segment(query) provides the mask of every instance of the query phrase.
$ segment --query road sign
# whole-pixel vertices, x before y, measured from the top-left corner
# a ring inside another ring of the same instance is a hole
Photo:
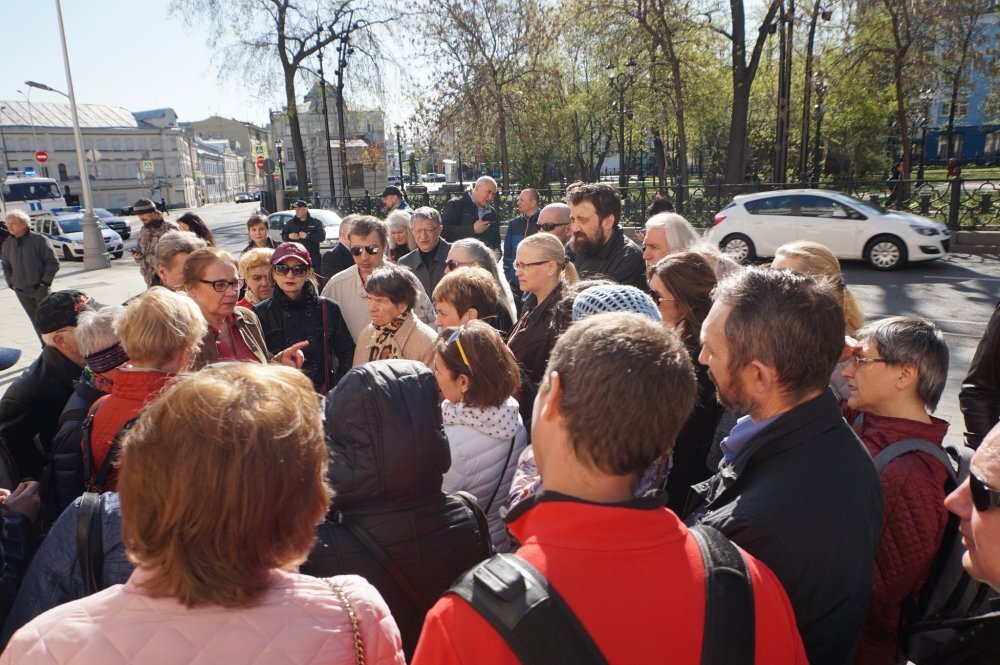
[[[48,161],[48,154],[44,151],[40,150],[35,152],[35,157],[36,161],[40,163],[44,163]]]
[[[266,159],[263,155],[259,155],[261,156],[258,156],[256,161],[256,165],[258,169],[263,170],[265,166]]]
[[[257,156],[266,156],[266,152],[265,148],[263,144],[256,144],[254,148],[254,154]]]
[[[280,175],[276,173],[272,175],[272,178],[276,181],[278,181],[280,176],[278,176]]]
[[[274,174],[276,169],[276,165],[274,160],[268,158],[264,160],[263,165],[263,170],[268,174]]]
[[[154,162],[151,160],[141,160],[141,169],[143,172],[154,173]]]

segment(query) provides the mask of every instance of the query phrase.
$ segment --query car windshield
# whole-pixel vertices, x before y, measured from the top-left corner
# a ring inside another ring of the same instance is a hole
[[[4,188],[4,196],[9,201],[23,201],[45,199],[57,199],[61,197],[61,193],[57,184],[53,182],[36,182],[32,183],[17,182],[13,183],[7,183]]]
[[[94,208],[94,214],[103,219],[113,218],[116,216],[106,209],[98,208]]]
[[[852,207],[867,215],[881,215],[889,213],[889,210],[877,204],[866,202],[860,199],[842,194],[838,193],[831,193],[832,197],[839,202]]]
[[[82,223],[83,219],[81,215],[80,217],[59,218],[58,222],[63,234],[77,233],[82,231]],[[100,229],[105,230],[109,228],[100,220],[98,220],[98,225]]]

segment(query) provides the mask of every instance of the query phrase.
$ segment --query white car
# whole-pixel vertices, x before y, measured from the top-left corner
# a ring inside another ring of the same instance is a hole
[[[320,209],[308,209],[311,216],[319,220],[322,224],[326,232],[325,240],[321,241],[320,246],[323,250],[330,249],[339,242],[339,237],[341,220],[340,216],[330,210]],[[269,227],[269,235],[277,244],[282,242],[281,234],[286,222],[296,215],[293,210],[274,212],[268,217]]]
[[[738,261],[747,262],[759,257],[773,257],[777,249],[785,243],[801,240],[814,241],[827,247],[840,259],[862,259],[878,270],[894,270],[911,261],[928,261],[942,258],[950,249],[951,233],[944,224],[909,213],[891,210],[834,191],[801,189],[769,192],[738,196],[717,214],[706,237],[717,243],[722,250]]]
[[[49,244],[63,260],[84,259],[83,211],[59,211],[38,215],[32,218],[33,230],[47,238]],[[123,242],[121,236],[98,219],[97,223],[103,237],[106,251],[115,258],[122,258],[124,251]]]

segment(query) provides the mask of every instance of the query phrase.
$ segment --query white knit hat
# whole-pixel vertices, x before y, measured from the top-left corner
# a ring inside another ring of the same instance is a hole
[[[662,318],[657,307],[651,297],[633,286],[621,285],[599,285],[586,289],[577,295],[573,305],[572,316],[574,323],[594,314],[613,312],[631,312],[647,316],[658,323],[662,322]]]

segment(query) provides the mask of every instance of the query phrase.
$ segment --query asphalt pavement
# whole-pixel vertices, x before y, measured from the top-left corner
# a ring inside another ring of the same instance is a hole
[[[952,354],[947,385],[936,415],[952,423],[947,440],[960,441],[964,426],[958,404],[958,392],[976,347],[1000,294],[1000,261],[997,255],[975,255],[954,253],[936,262],[912,264],[900,271],[885,273],[873,271],[861,262],[845,262],[843,269],[848,286],[860,300],[868,321],[894,315],[915,315],[934,321],[942,330]],[[102,304],[121,303],[145,289],[137,264],[126,254],[123,259],[112,260],[110,269],[86,272],[80,262],[62,262],[53,286],[55,290],[78,289],[86,292]],[[23,349],[18,365],[0,373],[0,395],[40,353],[40,344],[13,292],[0,281],[0,311],[4,312],[0,329],[0,345]],[[248,239],[245,222],[256,209],[255,204],[212,204],[195,209],[213,230],[219,246],[235,253],[242,249]],[[140,223],[131,216],[132,236],[126,244],[134,244]],[[184,210],[170,212],[170,219],[176,219]]]

